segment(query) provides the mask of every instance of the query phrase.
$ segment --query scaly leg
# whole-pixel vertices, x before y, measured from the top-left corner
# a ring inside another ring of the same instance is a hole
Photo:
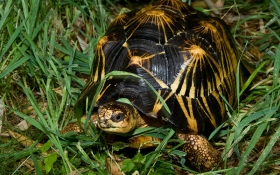
[[[209,171],[213,168],[217,166],[221,158],[220,153],[209,143],[207,139],[202,136],[198,135],[186,134],[178,133],[178,137],[186,142],[183,146],[182,150],[186,153],[186,157],[193,167],[197,168],[200,171]]]

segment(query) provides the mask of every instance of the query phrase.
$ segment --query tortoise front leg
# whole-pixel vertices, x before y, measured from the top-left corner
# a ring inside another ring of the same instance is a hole
[[[186,142],[183,146],[182,150],[186,153],[186,157],[193,167],[197,168],[200,171],[209,171],[213,168],[216,167],[221,159],[221,156],[219,152],[211,145],[207,139],[202,136],[198,135],[186,134],[179,133],[177,136]]]

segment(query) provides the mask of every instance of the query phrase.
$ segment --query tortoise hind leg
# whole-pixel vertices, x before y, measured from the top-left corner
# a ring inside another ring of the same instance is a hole
[[[221,158],[220,153],[209,143],[207,139],[202,136],[198,135],[186,134],[180,134],[182,133],[178,134],[178,137],[186,142],[183,146],[182,151],[186,152],[186,156],[187,160],[191,163],[191,165],[201,171],[209,171],[213,168],[217,166]]]

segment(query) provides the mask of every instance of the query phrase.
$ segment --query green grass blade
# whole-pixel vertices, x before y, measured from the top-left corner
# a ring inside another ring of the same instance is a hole
[[[3,78],[8,74],[12,72],[17,68],[30,59],[28,57],[24,57],[20,59],[15,62],[11,62],[0,74],[0,79]]]
[[[249,125],[252,121],[257,120],[259,121],[262,116],[263,118],[264,114],[266,114],[268,115],[265,115],[264,120],[265,120],[271,117],[273,113],[274,115],[275,113],[278,109],[277,107],[272,107],[274,108],[267,108],[250,115],[244,118],[238,125],[235,130],[235,138],[236,140],[239,136],[240,137],[241,132],[245,126]]]
[[[33,94],[30,89],[25,87],[20,83],[18,83],[23,89],[28,99],[32,105],[37,114],[40,119],[40,122],[26,115],[21,113],[22,112],[17,112],[15,111],[19,116],[23,118],[27,121],[31,123],[31,124],[39,129],[47,135],[52,143],[53,143],[58,150],[57,152],[62,158],[64,165],[66,171],[69,172],[68,164],[66,164],[66,160],[64,154],[64,152],[62,148],[62,144],[61,144],[57,133],[56,132],[56,126],[53,122],[53,120],[52,118],[56,116],[54,115],[49,115],[51,114],[47,111],[45,111],[45,115],[46,114],[48,118],[47,121],[44,117],[44,114],[39,107],[39,106]],[[50,101],[48,101],[48,105],[53,102],[50,98]],[[52,98],[51,96],[48,97]]]
[[[278,81],[279,77],[280,63],[280,43],[276,49],[276,52],[274,64],[273,77],[273,87],[275,87],[279,84]]]
[[[30,25],[29,26],[29,34],[33,39],[32,34],[33,36],[37,34],[35,33],[33,33],[35,28],[35,24],[38,16],[39,16],[38,12],[39,8],[40,0],[31,0],[31,6],[30,8],[31,12],[29,14],[30,16],[28,21]]]
[[[42,31],[43,27],[47,27],[44,29],[44,33],[46,29],[47,30],[49,26],[47,25],[49,25],[48,20],[51,15],[53,12],[51,9],[50,13],[49,11],[47,15],[46,13],[45,19],[37,26],[33,26],[36,27],[33,31],[31,36],[32,38],[33,39],[37,37],[41,31]],[[43,43],[43,46],[45,46],[44,44],[46,43]]]
[[[145,164],[141,173],[141,175],[145,174],[149,174],[149,172],[151,171],[151,167],[149,170],[149,168],[151,165],[159,155],[161,150],[163,150],[166,146],[168,141],[175,133],[176,132],[172,129],[171,128],[168,134],[158,146],[156,149],[149,158]]]
[[[248,79],[244,84],[242,89],[240,93],[241,96],[244,92],[250,85],[256,76],[259,72],[264,66],[267,62],[268,61],[265,61],[261,63],[253,72]]]
[[[274,9],[275,7],[277,14],[278,12],[278,16],[280,16],[280,11],[279,2],[275,0],[271,0],[271,4],[272,2]]]
[[[12,35],[11,35],[9,40],[6,45],[1,52],[0,59],[0,63],[2,62],[3,58],[3,57],[7,52],[11,46],[15,41],[19,35],[22,30],[23,27],[25,22],[27,21],[25,19],[17,28]]]
[[[241,88],[240,83],[240,67],[241,61],[239,58],[237,66],[235,81],[236,81],[236,90],[237,104],[239,108],[240,104],[239,106],[240,103],[240,86]],[[240,111],[238,110],[237,110],[238,112]],[[228,106],[230,106],[229,104]]]
[[[11,6],[12,0],[9,0],[6,4],[6,5],[3,16],[1,16],[0,25],[0,30],[1,30],[3,26],[6,21],[6,20],[10,13],[12,9]]]
[[[251,15],[249,16],[244,18],[236,24],[234,28],[231,30],[235,31],[241,28],[239,27],[244,23],[250,20],[254,20],[258,19],[256,20],[263,19],[268,19],[271,17],[268,15]],[[232,33],[234,33],[233,31]],[[236,36],[238,36],[237,34]]]
[[[263,162],[270,153],[273,147],[278,140],[278,139],[280,136],[280,125],[278,125],[278,127],[276,131],[273,136],[270,140],[260,156],[257,161],[254,165],[252,170],[247,174],[249,175],[254,175],[257,170],[259,169]]]
[[[80,144],[80,142],[78,142],[76,146],[79,150],[80,153],[82,154],[83,158],[85,161],[86,162],[90,165],[92,169],[97,169],[98,173],[98,174],[103,175],[107,175],[107,174],[102,167],[101,168],[99,164],[95,162],[95,163],[90,159],[88,155],[83,149]]]
[[[242,168],[246,165],[245,161],[246,161],[248,156],[254,148],[255,145],[261,136],[263,132],[266,128],[268,124],[268,122],[266,122],[261,124],[260,124],[255,132],[252,137],[252,138],[249,143],[247,148],[246,149],[245,153],[243,154],[239,163],[237,171],[237,174],[240,174],[242,170]]]
[[[28,12],[28,2],[24,0],[21,1],[22,4],[22,8],[25,20],[26,19],[28,19],[28,15],[29,17]],[[29,27],[28,26],[28,28],[29,28]]]
[[[29,88],[27,88],[20,82],[18,82],[18,84],[23,90],[27,96],[27,98],[33,107],[37,114],[40,119],[40,122],[42,122],[43,126],[47,126],[47,123],[41,110],[40,109],[39,105],[38,105],[37,101],[32,92]],[[39,125],[39,122],[35,121],[33,120],[35,119],[26,119],[29,120],[30,120],[32,125],[38,123]],[[38,127],[38,129],[40,128],[41,131],[42,127],[39,127]],[[28,116],[26,117],[28,118]],[[25,115],[24,116],[25,118]],[[33,121],[35,122],[32,122]]]
[[[29,123],[33,125],[35,127],[42,131],[45,131],[46,130],[43,124],[34,119],[27,115],[20,112],[16,110],[13,112],[20,117],[25,120]]]
[[[31,156],[31,157],[34,164],[36,175],[43,175],[41,171],[41,169],[38,161],[32,153]]]

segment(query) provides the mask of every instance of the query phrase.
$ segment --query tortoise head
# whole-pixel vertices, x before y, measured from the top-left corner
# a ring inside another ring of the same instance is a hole
[[[115,102],[110,102],[103,105],[99,107],[98,112],[98,127],[102,130],[108,133],[121,134],[127,133],[135,129],[137,125],[137,121],[140,115],[139,114],[136,108],[135,108],[130,104],[114,101]]]

